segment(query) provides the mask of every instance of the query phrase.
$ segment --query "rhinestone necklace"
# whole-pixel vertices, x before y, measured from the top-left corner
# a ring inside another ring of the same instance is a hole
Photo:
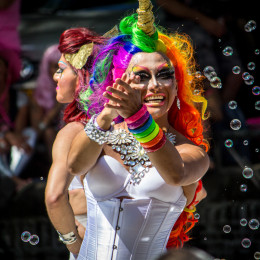
[[[133,135],[127,132],[123,129],[119,128],[120,129],[113,130],[109,135],[107,144],[111,145],[112,149],[119,153],[122,160],[124,164],[130,167],[129,171],[131,175],[130,179],[134,185],[139,184],[142,179],[152,166],[151,161],[150,163],[149,157],[144,149],[140,144],[134,137]],[[165,133],[166,137],[172,144],[176,144],[176,136],[171,133]]]

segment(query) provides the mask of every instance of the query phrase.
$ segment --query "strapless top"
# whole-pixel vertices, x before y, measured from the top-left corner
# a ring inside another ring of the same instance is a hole
[[[84,185],[87,201],[88,215],[86,232],[78,258],[78,260],[88,259],[91,260],[126,260],[130,259],[135,260],[151,260],[155,259],[165,251],[170,232],[174,224],[185,207],[186,199],[181,186],[173,186],[166,184],[160,175],[154,167],[150,168],[149,172],[145,174],[140,183],[134,185],[130,179],[130,173],[115,159],[106,155],[100,157],[94,167],[89,171],[84,180]],[[127,196],[133,198],[120,200],[120,196]]]

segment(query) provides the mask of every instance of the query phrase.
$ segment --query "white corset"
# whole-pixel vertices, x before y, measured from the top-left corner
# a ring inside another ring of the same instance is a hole
[[[78,260],[88,259],[91,260],[126,260],[130,259],[135,260],[150,260],[155,259],[164,252],[170,232],[175,222],[178,218],[186,204],[186,198],[181,187],[166,184],[154,167],[145,175],[140,184],[136,185],[130,184],[130,173],[116,160],[109,156],[102,156],[84,179],[84,184],[87,201],[88,214],[86,234],[83,241],[79,255]],[[134,198],[120,201],[119,196],[128,196]]]

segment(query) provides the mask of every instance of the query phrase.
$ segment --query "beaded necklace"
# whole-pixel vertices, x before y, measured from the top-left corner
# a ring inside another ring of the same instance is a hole
[[[140,144],[133,136],[133,135],[127,132],[123,129],[119,128],[112,131],[110,133],[107,144],[111,145],[112,149],[119,153],[122,160],[124,164],[130,167],[129,171],[131,175],[130,179],[134,185],[140,183],[142,179],[152,166],[151,161],[150,163],[149,157],[144,149]],[[176,142],[176,135],[167,132],[165,134],[168,140],[174,145]]]

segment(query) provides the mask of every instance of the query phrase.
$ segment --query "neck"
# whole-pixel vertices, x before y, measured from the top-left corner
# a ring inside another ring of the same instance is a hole
[[[170,127],[170,125],[168,119],[168,113],[167,113],[162,117],[158,118],[154,118],[155,121],[163,131],[168,132]]]

